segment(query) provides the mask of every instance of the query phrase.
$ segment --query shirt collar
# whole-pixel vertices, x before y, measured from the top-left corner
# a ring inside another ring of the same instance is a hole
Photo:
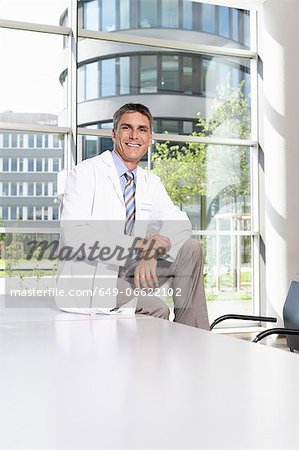
[[[114,149],[112,152],[112,155],[113,159],[119,178],[120,178],[129,170],[125,164],[115,151]],[[137,166],[135,169],[131,171],[134,175],[134,180],[136,184],[137,170]]]

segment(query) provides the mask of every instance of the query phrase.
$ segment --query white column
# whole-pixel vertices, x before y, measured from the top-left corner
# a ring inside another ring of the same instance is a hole
[[[288,288],[291,280],[299,280],[299,60],[298,56],[299,46],[299,29],[298,25],[299,9],[299,0],[266,0],[262,9],[262,25],[260,29],[262,49],[261,54],[263,65],[263,126],[262,147],[264,151],[265,163],[265,211],[260,213],[264,215],[266,255],[266,288],[267,312],[282,317],[282,309]]]

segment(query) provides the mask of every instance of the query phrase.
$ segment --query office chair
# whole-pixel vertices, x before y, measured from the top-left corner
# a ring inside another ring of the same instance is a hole
[[[283,311],[284,328],[273,328],[261,332],[254,338],[252,342],[256,343],[270,335],[277,334],[286,336],[288,346],[291,352],[299,351],[299,282],[292,281],[284,304]],[[248,320],[262,322],[277,322],[277,318],[273,317],[232,314],[228,314],[219,317],[211,324],[210,329],[211,330],[219,323],[225,320],[230,319]]]

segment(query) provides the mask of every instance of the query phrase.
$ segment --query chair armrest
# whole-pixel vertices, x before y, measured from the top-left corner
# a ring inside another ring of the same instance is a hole
[[[210,330],[211,330],[219,323],[225,320],[230,319],[248,320],[262,322],[277,322],[277,318],[273,317],[259,316],[248,315],[236,314],[228,314],[219,317],[215,319],[215,320],[210,326]]]
[[[273,329],[266,330],[261,332],[254,338],[252,342],[256,343],[268,336],[273,334],[290,335],[299,335],[299,329],[278,328],[277,328],[273,328]]]

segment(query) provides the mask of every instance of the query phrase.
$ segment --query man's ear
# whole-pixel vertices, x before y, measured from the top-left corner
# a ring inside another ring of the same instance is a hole
[[[115,130],[116,129],[112,128],[112,139],[114,143],[116,141]]]

